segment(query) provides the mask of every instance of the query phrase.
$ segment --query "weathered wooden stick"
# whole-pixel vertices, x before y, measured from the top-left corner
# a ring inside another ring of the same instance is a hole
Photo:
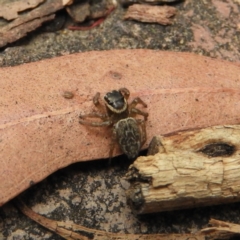
[[[218,126],[197,130],[184,131],[163,136],[155,137],[150,144],[150,155],[145,157],[140,157],[131,165],[127,174],[127,179],[131,182],[131,186],[127,193],[128,199],[134,210],[139,214],[166,211],[210,205],[214,205],[239,201],[240,199],[240,125],[229,125],[227,126]]]

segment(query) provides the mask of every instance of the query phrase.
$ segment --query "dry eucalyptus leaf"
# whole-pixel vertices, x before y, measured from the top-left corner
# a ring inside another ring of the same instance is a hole
[[[19,15],[20,16],[6,25],[0,28],[0,47],[2,47],[9,43],[13,42],[25,36],[29,32],[34,30],[42,24],[43,22],[48,21],[53,19],[55,15],[53,13],[61,9],[70,2],[72,1],[69,0],[64,2],[61,0],[47,0],[42,4],[40,5],[36,8],[30,11],[23,14]]]
[[[106,92],[123,87],[127,87],[131,93],[130,99],[139,96],[148,104],[149,119],[147,123],[148,138],[144,147],[145,149],[154,135],[160,135],[180,130],[226,124],[238,124],[240,108],[240,65],[233,63],[186,53],[167,52],[147,50],[113,50],[99,52],[95,51],[75,54],[7,68],[0,68],[0,77],[5,80],[0,82],[0,157],[1,161],[0,176],[0,206],[33,184],[40,181],[57,170],[73,163],[95,159],[108,158],[109,145],[111,141],[110,131],[106,128],[93,128],[78,124],[79,115],[89,113],[95,110],[92,99],[96,92],[100,92],[103,96]],[[66,99],[63,95],[65,91],[73,92],[73,99]],[[120,154],[117,150],[114,155]]]
[[[46,0],[27,0],[29,1],[23,0],[19,0],[21,1],[10,2],[3,4],[1,4],[0,13],[0,17],[2,17],[6,19],[7,20],[11,20],[16,18],[19,16],[18,13],[29,9],[37,7],[40,3],[44,2]]]
[[[177,13],[177,9],[175,7],[167,6],[168,5],[162,6],[156,6],[141,4],[135,4],[131,6],[130,5],[124,17],[125,20],[134,20],[142,22],[153,23],[158,23],[162,25],[168,25],[172,24],[172,20],[171,18]]]

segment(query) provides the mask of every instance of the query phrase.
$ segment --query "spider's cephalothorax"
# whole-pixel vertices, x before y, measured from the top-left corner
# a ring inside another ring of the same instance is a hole
[[[118,114],[123,112],[126,111],[127,107],[127,103],[126,99],[122,93],[122,92],[114,90],[112,91],[107,93],[104,97],[105,103],[108,109],[112,112]]]
[[[112,158],[115,142],[117,141],[122,151],[131,159],[136,158],[142,146],[146,140],[146,130],[145,123],[148,117],[148,113],[142,111],[135,106],[138,104],[142,104],[145,108],[147,106],[139,97],[135,98],[129,105],[127,101],[130,94],[129,90],[125,88],[120,89],[109,92],[104,96],[104,100],[107,112],[106,114],[92,113],[80,116],[79,122],[82,124],[88,125],[96,127],[107,126],[112,126],[112,144],[111,142],[109,157]],[[100,93],[98,93],[94,96],[93,101],[96,106],[100,105],[99,98],[100,100]],[[98,118],[102,119],[102,122],[90,122],[83,119],[88,118],[86,117]],[[144,117],[143,119],[138,119],[134,118],[136,115],[140,115]]]

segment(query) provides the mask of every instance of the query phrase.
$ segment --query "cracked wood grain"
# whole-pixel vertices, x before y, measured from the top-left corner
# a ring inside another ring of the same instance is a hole
[[[131,181],[131,187],[127,190],[127,194],[132,207],[136,212],[141,214],[154,212],[169,211],[180,209],[189,208],[235,202],[240,200],[240,183],[239,179],[240,175],[240,146],[239,142],[240,134],[240,125],[227,125],[223,126],[217,126],[196,130],[184,131],[169,135],[163,136],[155,137],[150,145],[150,150],[158,148],[158,153],[144,157],[140,157],[131,165],[127,174],[127,178]],[[152,146],[157,144],[157,147]]]
[[[80,53],[22,65],[14,67],[0,68],[0,117],[0,157],[1,161],[0,176],[0,206],[33,184],[38,182],[57,170],[73,163],[95,159],[108,158],[108,154],[110,139],[110,131],[106,128],[92,128],[80,125],[78,121],[79,114],[86,114],[95,109],[91,99],[98,90],[102,95],[113,89],[127,87],[131,93],[130,100],[139,95],[148,105],[149,119],[147,123],[148,139],[144,147],[145,149],[153,136],[191,128],[207,127],[212,125],[235,124],[239,123],[240,101],[240,68],[239,64],[198,56],[193,54],[144,50],[113,50],[108,51]],[[70,99],[63,97],[65,91],[72,92],[74,97]],[[114,154],[120,154],[119,149]]]

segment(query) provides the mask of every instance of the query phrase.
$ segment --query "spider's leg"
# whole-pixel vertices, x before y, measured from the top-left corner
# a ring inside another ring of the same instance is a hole
[[[94,127],[99,127],[110,126],[112,124],[111,121],[97,122],[91,122],[80,119],[79,118],[79,123],[84,125],[88,125]]]
[[[101,111],[104,111],[105,107],[100,100],[100,94],[98,91],[93,98],[93,102],[96,107]]]
[[[138,114],[143,116],[145,121],[147,120],[149,114],[145,112],[140,110],[140,109],[135,108],[131,108],[129,112],[130,112],[130,116]]]
[[[108,118],[106,114],[99,113],[95,112],[87,114],[83,115],[81,115],[78,117],[82,119],[89,118],[99,118],[104,121],[105,120]]]
[[[126,88],[121,88],[120,87],[119,92],[121,92],[125,99],[128,99],[130,95],[130,91]]]
[[[136,108],[136,105],[139,104],[144,105],[142,106],[147,107],[147,104],[140,98],[138,97],[134,99],[133,100],[129,105],[129,110],[130,116],[133,116],[137,114],[144,116],[144,119],[147,120],[148,115],[149,114]]]
[[[95,106],[98,106],[100,103],[99,98],[100,100],[100,94],[98,91],[93,98],[93,102]]]
[[[79,123],[85,125],[89,125],[95,127],[97,127],[110,126],[112,123],[108,118],[106,114],[94,113],[89,113],[91,114],[81,115],[79,116],[80,120],[79,118]],[[99,118],[104,121],[101,122],[93,122],[85,120],[84,119],[89,117],[90,118]]]
[[[139,104],[143,105],[146,109],[147,105],[141,98],[137,97],[133,99],[133,100],[129,105],[130,108],[135,108],[137,104]]]
[[[109,154],[109,166],[111,164],[111,160],[113,156],[113,152],[115,148],[116,140],[116,132],[114,126],[113,128],[111,140]]]
[[[141,138],[141,147],[142,147],[144,143],[145,143],[147,138],[146,129],[146,122],[143,120],[137,119],[138,124],[141,126],[141,133],[142,131]]]

